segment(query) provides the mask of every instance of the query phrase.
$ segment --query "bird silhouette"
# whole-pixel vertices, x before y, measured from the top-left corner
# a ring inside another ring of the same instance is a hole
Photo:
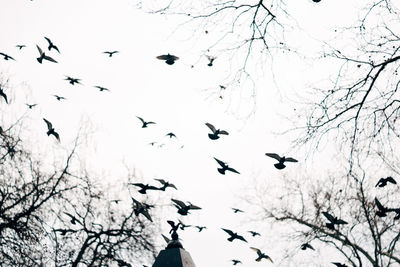
[[[170,137],[170,138],[174,137],[177,138],[175,134],[171,132],[169,133],[168,133],[165,135]]]
[[[267,255],[264,253],[259,249],[254,247],[249,247],[253,250],[256,251],[258,256],[255,260],[255,261],[259,262],[264,258],[272,262],[273,263],[272,259]]]
[[[236,239],[243,241],[247,243],[247,240],[242,236],[232,231],[232,230],[222,228],[221,229],[230,235],[230,237],[226,239],[231,242]]]
[[[180,229],[183,230],[186,228],[192,227],[192,225],[188,225],[184,224],[181,220],[178,219],[178,221],[180,225]]]
[[[10,59],[15,61],[16,60],[12,57],[4,53],[0,52],[0,55],[3,56],[4,60],[9,60]]]
[[[140,117],[136,116],[142,123],[142,128],[147,128],[147,125],[150,124],[157,124],[155,122],[149,121],[148,122],[144,121],[144,119]]]
[[[19,49],[20,50],[25,47],[27,46],[25,45],[16,45],[17,49],[18,47]]]
[[[341,263],[335,262],[330,262],[333,264],[337,266],[338,267],[349,267],[346,265]],[[313,0],[314,2],[317,0]],[[318,0],[317,2],[319,2]]]
[[[177,187],[174,184],[170,183],[169,182],[162,179],[153,179],[161,183],[162,185],[163,186],[157,189],[164,191],[166,190],[166,188],[170,187],[176,189],[177,191]]]
[[[209,67],[213,66],[213,63],[216,58],[217,57],[207,56],[206,56],[209,61],[209,63],[207,64]]]
[[[47,60],[55,63],[59,63],[51,57],[46,55],[38,45],[35,46],[37,47],[39,54],[39,58],[38,56],[37,60],[41,65],[43,61],[43,60]]]
[[[232,208],[233,212],[236,213],[240,212],[242,213],[245,212],[237,208]]]
[[[297,162],[299,161],[295,159],[290,157],[280,157],[278,154],[274,153],[265,153],[265,155],[275,159],[279,161],[279,163],[274,164],[275,167],[280,170],[285,168],[284,162]]]
[[[70,216],[71,220],[70,222],[74,225],[77,223],[75,222],[77,222],[82,225],[82,224],[76,217],[69,213],[65,212],[63,213],[66,214],[69,218]]]
[[[231,260],[234,266],[235,265],[236,265],[240,263],[241,264],[243,263],[239,260],[233,259]]]
[[[234,169],[230,167],[224,162],[214,157],[214,158],[222,168],[219,168],[217,169],[220,174],[225,175],[226,170],[227,171],[230,171],[235,173],[240,174],[239,172]]]
[[[229,135],[229,133],[228,132],[224,130],[216,129],[213,125],[209,123],[205,123],[212,132],[212,134],[210,133],[209,132],[208,136],[211,140],[215,140],[220,138],[219,135]]]
[[[110,56],[108,57],[112,57],[115,53],[119,53],[119,51],[105,51],[102,53],[107,54]]]
[[[141,214],[145,217],[150,221],[153,222],[153,221],[150,215],[148,210],[153,206],[148,204],[144,203],[138,201],[132,197],[131,198],[133,202],[133,208],[135,215],[135,216],[139,216],[139,214]]]
[[[51,51],[51,49],[55,49],[59,54],[60,52],[57,46],[53,45],[55,44],[49,39],[50,38],[44,37],[47,41],[49,45],[48,48],[49,51]]]
[[[397,184],[397,182],[392,178],[394,177],[389,176],[385,178],[380,178],[380,179],[376,185],[375,187],[382,187],[386,186],[388,182],[393,184]]]
[[[160,189],[154,186],[150,186],[152,185],[146,184],[146,185],[142,183],[128,183],[128,184],[136,186],[141,188],[141,189],[137,191],[142,194],[146,194],[146,191],[149,190],[158,190]]]
[[[94,86],[94,87],[99,89],[101,91],[99,92],[106,91],[110,91],[110,90],[104,87],[100,86]]]
[[[156,58],[161,60],[165,60],[165,63],[169,65],[173,65],[175,62],[175,61],[179,59],[179,57],[172,55],[169,54],[169,53],[166,55],[161,55],[156,57]]]
[[[348,224],[347,222],[341,219],[339,219],[336,217],[335,217],[327,212],[322,212],[322,213],[329,221],[329,223],[326,223],[327,228],[333,230],[335,230],[334,225],[335,227],[335,224],[339,225],[344,224]]]
[[[2,88],[0,86],[0,96],[2,96],[7,104],[8,104],[8,101],[7,96]]]
[[[36,104],[30,104],[26,103],[26,105],[27,105],[29,109],[31,109],[36,106],[38,105]]]
[[[175,199],[170,199],[175,203],[174,206],[178,209],[178,213],[185,216],[186,215],[189,213],[189,210],[195,210],[202,209],[199,207],[194,205],[189,202],[189,204],[187,205],[182,201]]]
[[[49,135],[53,135],[58,141],[59,142],[60,142],[60,138],[58,133],[57,133],[53,127],[51,122],[50,122],[44,118],[42,119],[44,120],[46,124],[48,129],[47,133],[48,137]]]
[[[201,232],[205,229],[207,229],[207,227],[205,226],[194,226],[199,230],[197,231]]]
[[[316,3],[317,3],[321,1],[322,0],[311,0]]]
[[[306,243],[301,244],[300,248],[303,250],[309,249],[314,250],[315,250],[308,242]]]
[[[82,79],[75,78],[68,76],[66,76],[65,80],[68,80],[71,85],[77,84],[81,84],[80,81]]]
[[[66,98],[61,96],[56,95],[52,95],[59,101],[67,99]]]
[[[252,236],[253,237],[257,236],[261,236],[261,234],[257,232],[253,231],[248,231]]]
[[[391,210],[387,208],[382,205],[376,197],[375,198],[375,202],[378,209],[378,212],[377,210],[376,215],[379,217],[383,217],[387,216],[387,212],[388,212]]]

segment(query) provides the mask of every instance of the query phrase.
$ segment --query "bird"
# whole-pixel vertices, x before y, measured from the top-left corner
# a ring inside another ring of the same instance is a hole
[[[151,222],[153,222],[151,217],[148,211],[152,206],[153,205],[149,205],[145,203],[143,203],[138,201],[132,197],[131,198],[133,202],[133,206],[134,204],[133,210],[135,214],[135,216],[139,216],[137,215],[141,214],[145,217]]]
[[[166,55],[161,55],[156,57],[156,58],[161,60],[165,60],[165,63],[169,65],[173,65],[175,62],[175,61],[179,59],[179,57],[172,55],[169,54],[169,53]]]
[[[209,132],[208,137],[212,140],[216,140],[220,138],[219,135],[229,135],[229,133],[228,132],[224,130],[216,129],[213,125],[209,123],[205,123],[212,132],[212,134],[210,133]]]
[[[205,226],[194,226],[199,230],[197,231],[202,232],[202,230],[207,229],[207,227]]]
[[[188,211],[192,209],[196,210],[201,209],[200,207],[194,205],[189,202],[189,205],[187,205],[182,201],[175,199],[170,199],[175,203],[174,206],[178,209],[178,213],[182,215],[186,215],[190,212]]]
[[[342,224],[347,224],[349,223],[345,221],[336,217],[335,217],[327,212],[322,212],[322,213],[329,221],[329,223],[326,223],[327,228],[331,230],[332,230],[336,229],[334,227],[335,224],[339,225]]]
[[[184,224],[181,220],[178,219],[178,221],[180,225],[180,229],[183,230],[186,228],[191,227],[192,227],[192,225],[188,225]]]
[[[99,89],[101,91],[99,92],[106,91],[110,91],[110,90],[104,87],[100,86],[94,86],[94,87]]]
[[[284,162],[297,162],[299,161],[295,159],[290,157],[280,157],[278,154],[274,153],[265,153],[265,155],[275,159],[279,161],[279,163],[274,164],[275,167],[280,170],[285,168]]]
[[[257,232],[253,231],[249,231],[247,232],[251,233],[252,237],[259,236],[261,236],[261,234]]]
[[[231,242],[236,239],[241,240],[247,243],[247,240],[242,236],[228,229],[220,228],[224,231],[230,235],[230,237],[226,239]]]
[[[317,3],[321,1],[322,0],[311,0],[316,3]]]
[[[53,127],[51,122],[50,122],[44,118],[42,119],[44,120],[46,124],[48,129],[47,133],[48,137],[49,135],[53,135],[58,141],[59,142],[60,142],[60,138],[58,133],[57,133]]]
[[[157,124],[155,122],[149,121],[148,122],[144,121],[145,120],[140,117],[136,116],[142,123],[142,125],[143,123],[142,128],[147,128],[147,125],[150,124]]]
[[[105,51],[102,53],[110,55],[108,56],[111,57],[114,55],[112,54],[119,53],[119,51]]]
[[[376,197],[375,198],[375,202],[378,209],[378,211],[376,213],[377,216],[380,217],[384,217],[388,214],[385,214],[391,210],[387,208],[382,205]]]
[[[66,76],[65,80],[68,80],[71,85],[72,85],[76,84],[74,83],[81,84],[80,81],[82,79],[75,78],[68,76]]]
[[[349,267],[346,265],[341,263],[335,262],[330,262],[333,264],[339,267]],[[317,0],[312,0],[315,1]]]
[[[150,186],[152,185],[146,184],[146,185],[142,183],[130,183],[128,184],[133,185],[141,188],[138,192],[142,194],[146,194],[146,191],[149,190],[158,190],[160,189],[154,186]]]
[[[177,190],[177,188],[174,184],[170,183],[169,182],[162,179],[153,179],[161,183],[162,185],[163,186],[157,189],[164,191],[165,191],[167,187],[169,187],[173,188]]]
[[[313,250],[315,250],[308,242],[306,243],[301,244],[300,248],[303,250],[306,250],[307,248]]]
[[[389,176],[385,178],[380,178],[378,182],[375,187],[382,187],[386,186],[388,182],[393,184],[397,184],[397,183],[394,179],[393,177]]]
[[[235,265],[236,265],[240,263],[241,264],[243,263],[239,260],[233,259],[231,260],[234,266]]]
[[[41,65],[44,59],[55,63],[59,63],[51,57],[46,55],[38,45],[36,45],[37,48],[39,52],[39,58],[38,56],[37,60]]]
[[[7,96],[4,92],[4,91],[0,86],[0,96],[2,96],[5,100],[5,101],[8,105],[8,101]]]
[[[237,208],[232,208],[232,209],[234,213],[243,212],[241,213],[245,212]]]
[[[222,168],[219,168],[217,169],[220,174],[225,175],[226,170],[227,171],[230,171],[235,173],[240,174],[239,172],[234,169],[230,167],[224,162],[214,157],[214,158]]]
[[[25,45],[16,45],[17,49],[18,47],[19,49],[20,50],[25,47],[27,46]]]
[[[259,249],[254,247],[249,247],[253,250],[256,251],[258,256],[255,260],[255,261],[259,262],[264,258],[272,262],[273,263],[272,259],[267,255],[264,253]]]
[[[66,98],[61,96],[56,95],[52,95],[59,101],[67,99]]]
[[[55,44],[49,39],[50,38],[44,37],[47,41],[49,43],[48,50],[50,51],[51,49],[55,49],[59,54],[60,52],[57,46],[53,45]]]
[[[213,63],[216,58],[217,57],[207,56],[209,55],[206,56],[209,61],[209,63],[207,64],[209,67],[213,66]]]
[[[0,52],[0,56],[1,54],[4,58],[4,60],[9,60],[10,59],[15,61],[16,60],[12,57],[4,53]]]
[[[29,109],[31,109],[36,106],[38,105],[36,104],[30,104],[26,103],[26,105],[27,105]]]
[[[155,142],[150,142],[148,145],[154,146],[157,142],[153,141]]]
[[[65,212],[63,213],[65,214],[71,218],[71,221],[70,222],[75,225],[77,221],[80,225],[82,223],[80,221],[76,219],[76,217],[69,213]]]
[[[168,133],[165,135],[170,137],[170,138],[174,137],[177,138],[175,134],[171,132],[169,133]]]

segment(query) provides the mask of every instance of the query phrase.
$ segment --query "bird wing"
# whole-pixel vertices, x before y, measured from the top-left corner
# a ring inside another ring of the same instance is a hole
[[[397,183],[394,179],[394,178],[390,176],[386,178],[386,181],[394,184],[398,184]]]
[[[131,198],[134,203],[135,203],[136,207],[137,207],[142,205],[143,204],[132,197]]]
[[[14,60],[14,61],[16,60],[12,57],[8,55],[8,58]]]
[[[213,125],[209,123],[205,123],[206,127],[207,125],[211,131],[215,134],[216,130],[216,129]]]
[[[223,131],[222,129],[219,133],[219,134],[228,135],[230,134],[226,131],[224,129]]]
[[[162,60],[166,60],[170,58],[169,55],[159,55],[161,56],[157,56],[156,58]]]
[[[140,187],[140,188],[144,188],[146,186],[144,184],[140,183],[129,183],[129,184]]]
[[[0,52],[0,55],[4,56],[8,56],[4,53]]]
[[[214,157],[214,158],[218,163],[221,167],[225,167],[226,165],[226,163]]]
[[[159,181],[162,185],[166,184],[166,181],[162,179],[155,179],[153,180]]]
[[[43,53],[41,49],[37,44],[36,46],[41,56]]]
[[[253,247],[251,247],[249,248],[257,252],[258,256],[259,255],[261,254],[261,250],[257,248]]]
[[[0,89],[0,94],[5,100],[8,105],[8,102],[7,95],[1,90]]]
[[[226,169],[235,173],[240,174],[239,172],[234,169],[230,167],[229,167]]]
[[[299,161],[295,159],[290,157],[285,158],[285,161],[288,162],[297,162]]]
[[[239,235],[238,234],[236,238],[245,242],[248,242],[243,236]]]
[[[265,153],[265,155],[275,159],[279,161],[281,160],[281,158],[278,154],[274,153]]]
[[[47,120],[44,118],[43,119],[47,125],[48,129],[48,130],[52,129],[52,123]]]
[[[154,186],[146,186],[147,188],[147,190],[159,190],[159,188]]]
[[[59,54],[60,52],[57,46],[53,45],[53,47]]]
[[[327,212],[322,212],[323,215],[332,223],[336,222],[335,221],[335,218],[330,214]]]
[[[50,39],[46,37],[44,37],[47,41],[49,44],[50,45],[52,45],[52,43]]]
[[[380,211],[386,211],[387,209],[381,204],[379,200],[375,197],[375,201],[376,205]]]
[[[58,141],[59,142],[60,142],[60,138],[58,133],[54,131],[52,134],[53,134]]]
[[[341,219],[337,219],[339,220],[336,220],[336,224],[347,224],[349,223]]]
[[[144,125],[145,122],[141,117],[136,116]]]
[[[380,178],[376,185],[374,186],[376,187],[380,184],[385,181],[385,178]]]
[[[185,203],[179,200],[173,199],[170,200],[172,201],[178,205],[179,207],[183,208],[187,207]]]
[[[176,186],[173,184],[169,183],[168,186],[169,187],[171,187],[177,190],[178,190]]]
[[[56,63],[58,63],[58,62],[49,56],[44,56],[43,58],[49,61]]]
[[[195,205],[191,204],[187,207],[190,209],[196,209],[194,210],[203,209]]]
[[[151,217],[147,209],[145,209],[141,212],[149,221],[153,222]]]
[[[231,236],[235,235],[234,234],[233,231],[232,231],[228,229],[220,228]]]

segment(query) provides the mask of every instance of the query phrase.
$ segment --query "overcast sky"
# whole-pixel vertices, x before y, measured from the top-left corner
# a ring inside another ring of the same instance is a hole
[[[244,199],[259,184],[264,186],[267,179],[271,185],[284,173],[289,174],[295,169],[307,168],[302,161],[305,155],[288,155],[299,159],[300,163],[278,172],[273,166],[274,160],[266,157],[265,152],[291,153],[289,136],[281,136],[272,134],[283,129],[286,122],[281,118],[285,110],[293,111],[291,99],[299,92],[293,92],[309,83],[312,76],[317,80],[312,64],[301,64],[299,58],[292,57],[290,63],[277,56],[273,72],[279,82],[272,82],[272,73],[265,73],[256,77],[257,103],[255,112],[250,117],[248,111],[254,107],[249,101],[235,102],[239,97],[227,89],[221,100],[218,86],[224,84],[230,65],[217,57],[212,68],[207,66],[208,61],[201,53],[201,37],[195,42],[182,36],[171,34],[180,20],[172,17],[146,14],[136,8],[133,1],[29,0],[2,0],[0,5],[2,32],[0,36],[0,51],[14,57],[16,61],[0,61],[1,76],[10,78],[9,96],[11,104],[6,107],[2,104],[1,110],[15,117],[2,118],[4,124],[28,111],[24,103],[39,104],[28,113],[32,140],[39,140],[41,145],[37,150],[55,149],[61,151],[69,148],[81,127],[86,127],[90,139],[81,151],[85,165],[112,183],[126,174],[125,165],[136,170],[142,181],[155,183],[154,178],[165,179],[174,183],[180,190],[167,192],[162,198],[163,205],[169,204],[170,197],[189,201],[203,208],[182,220],[188,224],[204,225],[209,228],[200,233],[190,228],[181,234],[184,246],[190,253],[197,266],[225,267],[232,265],[230,259],[239,259],[248,267],[272,264],[255,262],[256,254],[249,246],[260,247],[279,264],[282,248],[275,246],[266,236],[272,231],[268,225],[256,224],[249,221],[251,211]],[[308,33],[298,33],[292,36],[306,36],[310,39],[299,39],[296,44],[305,51],[315,46],[316,33],[322,31],[328,37],[339,23],[335,19],[333,1],[322,1],[317,7],[312,1],[304,0],[295,10],[294,16]],[[38,53],[36,45],[47,51],[46,35],[59,47],[60,54],[52,50],[48,53],[59,63],[45,62],[39,64],[36,60]],[[215,141],[208,139],[205,121],[227,131],[231,134]],[[213,157],[226,161],[242,174],[227,173],[224,177],[217,172],[218,166]],[[61,145],[45,135],[46,127],[43,117],[51,121],[60,134]],[[247,238],[248,244],[236,240],[230,244],[221,227],[237,231]],[[181,58],[171,67],[155,57],[167,53],[176,55]],[[169,208],[162,227],[168,229],[165,220],[178,218],[174,208]],[[136,116],[157,122],[144,130]],[[70,85],[65,79],[66,75],[81,79],[82,85]],[[344,19],[351,8],[341,8],[338,4],[336,9]],[[257,230],[263,235],[252,239],[247,230]],[[233,214],[231,206],[245,209],[245,214]],[[121,51],[111,58],[102,52],[113,50]],[[168,132],[174,132],[178,139],[171,139],[165,136]],[[98,92],[97,85],[107,87],[110,91]],[[53,95],[65,96],[66,100],[58,102]],[[25,44],[26,48],[18,50],[16,44]],[[158,192],[150,192],[150,197],[158,198]],[[157,142],[155,146],[148,145],[152,141]]]

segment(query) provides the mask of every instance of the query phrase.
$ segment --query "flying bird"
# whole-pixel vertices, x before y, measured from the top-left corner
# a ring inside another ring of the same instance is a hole
[[[191,227],[192,227],[192,225],[188,225],[184,224],[181,220],[178,219],[178,221],[180,225],[180,229],[183,230],[186,228]]]
[[[170,137],[170,138],[174,137],[177,138],[175,134],[171,132],[169,133],[168,133],[165,135]]]
[[[191,209],[195,210],[202,209],[199,207],[194,205],[189,202],[189,204],[187,205],[182,201],[174,199],[170,199],[175,203],[174,206],[178,209],[178,213],[182,215],[187,215]]]
[[[308,243],[305,243],[301,244],[300,248],[303,250],[309,249],[314,250],[316,250]]]
[[[265,155],[275,159],[279,161],[279,163],[274,164],[275,167],[280,170],[280,169],[284,169],[286,166],[285,167],[284,162],[297,162],[299,161],[295,159],[290,157],[280,157],[278,154],[274,153],[265,153]]]
[[[73,85],[76,83],[77,84],[81,84],[80,81],[82,79],[75,78],[68,76],[66,76],[65,80],[69,81],[70,84]]]
[[[388,182],[393,184],[397,184],[397,182],[392,178],[394,177],[389,176],[385,178],[380,178],[380,179],[376,185],[375,187],[382,187],[386,186]]]
[[[10,59],[15,61],[16,60],[12,57],[4,53],[0,52],[0,56],[1,54],[4,58],[4,60],[9,60]]]
[[[251,233],[252,237],[259,236],[261,236],[261,234],[257,232],[253,231],[249,231],[247,232]]]
[[[165,63],[169,65],[173,65],[175,62],[175,61],[179,59],[179,57],[172,55],[169,54],[169,53],[166,55],[161,55],[156,57],[156,58],[161,60],[165,60]]]
[[[160,190],[164,191],[167,190],[165,189],[169,187],[173,188],[177,190],[177,188],[174,184],[170,183],[169,182],[162,179],[153,179],[161,183],[162,185],[163,186],[157,189]]]
[[[51,122],[50,122],[44,118],[42,119],[44,120],[46,124],[48,129],[47,133],[48,137],[49,135],[53,135],[58,141],[59,142],[60,142],[60,138],[58,133],[57,133],[53,127]]]
[[[51,49],[55,49],[59,54],[60,52],[57,46],[53,45],[55,44],[49,39],[50,38],[44,37],[47,41],[49,43],[48,50],[50,51]]]
[[[8,101],[7,96],[4,92],[2,88],[0,86],[0,96],[2,96],[5,100],[5,101],[8,105]]]
[[[216,58],[217,57],[207,56],[206,56],[209,61],[209,63],[207,64],[209,67],[213,66],[213,63]]]
[[[37,47],[39,54],[39,58],[38,56],[37,61],[41,64],[44,59],[55,63],[59,63],[51,57],[46,55],[38,45],[35,46]]]
[[[377,216],[380,217],[384,217],[388,214],[385,214],[391,210],[387,208],[382,205],[376,197],[375,198],[375,202],[378,209],[378,211],[376,213]]]
[[[239,172],[234,169],[230,167],[224,162],[214,157],[214,158],[222,168],[219,168],[217,169],[220,174],[225,175],[226,170],[227,171],[230,171],[235,173],[240,174]]]
[[[148,210],[153,206],[148,204],[144,203],[138,201],[132,197],[131,198],[133,202],[134,207],[134,210],[133,208],[136,217],[137,216],[140,214],[141,214],[145,217],[150,221],[153,222]]]
[[[110,90],[104,87],[100,86],[94,86],[94,87],[99,89],[101,91],[99,92],[106,91],[110,91]]]
[[[147,125],[150,124],[155,124],[155,122],[149,121],[148,122],[144,121],[145,120],[140,117],[136,116],[142,123],[142,128],[147,128]]]
[[[232,208],[232,209],[234,213],[243,212],[241,213],[245,212],[237,208]]]
[[[199,230],[197,231],[202,232],[202,230],[207,229],[207,227],[205,226],[194,226]]]
[[[329,221],[329,223],[326,223],[327,228],[331,230],[332,230],[336,229],[334,227],[335,224],[339,225],[342,224],[347,224],[349,223],[345,221],[336,217],[335,217],[327,212],[322,212],[322,213]]]
[[[232,260],[233,265],[236,265],[240,263],[241,264],[243,263],[239,260],[232,259],[231,262]]]
[[[25,47],[27,46],[25,45],[16,45],[17,49],[18,47],[19,49],[20,50]]]
[[[137,191],[142,194],[146,194],[146,191],[149,190],[158,190],[160,189],[154,186],[150,186],[152,185],[146,184],[146,185],[142,183],[128,183],[128,184],[136,186],[141,188],[141,189]]]
[[[259,249],[254,247],[249,247],[253,250],[256,251],[258,256],[255,260],[255,261],[259,262],[264,258],[272,262],[273,263],[272,259],[267,255],[264,253]]]
[[[36,106],[38,105],[36,104],[30,104],[26,103],[26,105],[27,105],[29,109],[31,109]]]
[[[52,95],[59,101],[67,99],[66,98],[61,96],[56,95]]]
[[[220,228],[224,231],[230,235],[230,237],[226,239],[231,242],[236,239],[241,240],[245,242],[247,242],[247,241],[243,236],[239,235],[228,229]]]
[[[220,138],[219,135],[229,135],[229,133],[228,132],[224,130],[216,129],[213,125],[209,123],[205,123],[212,132],[212,134],[210,133],[209,132],[208,136],[211,140],[215,140]]]
[[[115,53],[119,53],[119,51],[105,51],[102,53],[107,54],[110,56],[108,57],[112,57]]]

